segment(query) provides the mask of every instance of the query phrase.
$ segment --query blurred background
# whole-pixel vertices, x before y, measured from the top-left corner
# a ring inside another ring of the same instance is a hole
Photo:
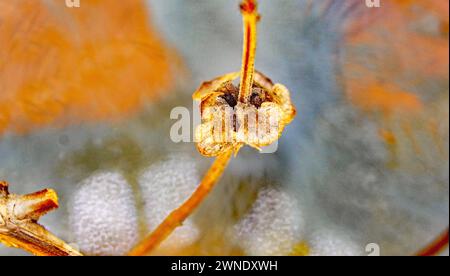
[[[261,0],[256,68],[276,81],[285,84],[290,90],[298,111],[297,119],[286,129],[275,154],[261,154],[247,147],[233,160],[213,193],[195,214],[155,254],[200,255],[367,255],[378,252],[382,255],[412,255],[428,245],[444,232],[448,234],[449,214],[449,2],[440,0],[381,0],[381,8],[368,8],[363,0]],[[68,8],[63,0],[0,0],[0,179],[10,182],[12,192],[22,194],[53,187],[60,196],[60,209],[42,218],[41,223],[57,235],[89,255],[122,255],[152,229],[193,191],[212,160],[199,156],[193,143],[173,143],[169,136],[174,120],[169,119],[173,107],[182,106],[192,109],[191,93],[203,82],[223,74],[239,70],[241,61],[242,25],[238,0],[81,0],[79,8]],[[0,255],[22,255],[27,253],[0,245]]]

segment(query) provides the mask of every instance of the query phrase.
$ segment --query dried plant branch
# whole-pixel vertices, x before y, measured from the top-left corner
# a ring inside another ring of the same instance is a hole
[[[216,158],[197,189],[187,201],[182,204],[179,208],[175,210],[143,241],[130,252],[129,253],[130,256],[139,256],[146,255],[153,250],[173,232],[177,227],[182,225],[183,221],[197,208],[206,197],[220,178],[228,164],[232,155],[232,151],[229,151]]]
[[[241,146],[240,144],[235,147],[227,150],[217,157],[204,177],[198,188],[188,200],[184,204],[174,211],[145,239],[132,250],[129,255],[134,256],[145,255],[150,253],[154,249],[172,233],[176,227],[180,226],[183,222],[200,204],[206,197],[220,178],[228,164],[233,153],[237,154]],[[244,36],[243,59],[241,74],[241,86],[239,98],[244,102],[247,102],[252,89],[254,70],[254,62],[256,50],[256,24],[259,17],[255,0],[244,0],[240,6],[244,22]]]
[[[194,99],[201,100],[202,125],[197,130],[200,137],[197,147],[203,156],[218,156],[204,177],[198,188],[188,200],[180,207],[171,213],[152,233],[132,250],[129,254],[133,256],[147,255],[169,236],[203,201],[220,178],[229,162],[233,153],[237,155],[240,148],[245,144],[258,148],[260,146],[246,141],[213,141],[210,131],[212,122],[208,118],[206,107],[210,107],[220,105],[241,111],[237,111],[237,117],[241,117],[242,109],[248,108],[254,111],[261,107],[261,116],[271,116],[270,111],[275,110],[283,115],[279,122],[281,126],[273,139],[262,138],[269,144],[280,136],[285,124],[289,124],[295,115],[295,109],[292,105],[289,96],[289,92],[281,85],[274,85],[270,80],[259,73],[255,75],[254,67],[257,42],[257,30],[256,26],[259,19],[256,0],[243,0],[240,7],[243,18],[244,31],[243,54],[242,66],[240,74],[241,80],[239,91],[229,82],[238,77],[236,73],[228,74],[202,84],[198,90],[193,94]],[[236,126],[236,122],[225,121],[224,116],[219,116],[225,125]],[[262,103],[266,100],[266,93],[273,102]],[[254,87],[254,77],[258,78],[258,87]],[[250,129],[244,127],[244,132],[248,133]],[[236,129],[234,129],[234,136],[236,136]]]
[[[48,189],[28,195],[18,195],[10,194],[8,190],[8,184],[5,182],[0,182],[0,242],[4,243],[5,245],[22,249],[39,256],[81,256],[81,253],[71,247],[48,231],[42,226],[37,223],[38,219],[42,216],[58,207],[58,199],[55,191]]]
[[[449,245],[449,230],[448,228],[433,241],[424,248],[415,254],[415,256],[436,256],[442,253]]]

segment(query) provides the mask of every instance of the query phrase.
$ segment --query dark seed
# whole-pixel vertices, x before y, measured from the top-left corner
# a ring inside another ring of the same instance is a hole
[[[220,97],[225,100],[228,104],[230,106],[234,108],[237,104],[237,100],[239,92],[239,89],[230,81],[226,82],[218,89],[218,92],[222,92],[224,94],[220,96]]]
[[[230,106],[234,108],[237,104],[237,101],[235,97],[232,93],[226,93],[220,96],[220,97],[224,99],[228,104]]]
[[[254,105],[254,106],[258,108],[261,107],[262,103],[265,102],[265,94],[263,89],[259,88],[253,88],[252,93],[252,94],[250,97],[250,103]]]
[[[262,106],[263,101],[259,95],[255,93],[253,93],[250,98],[250,103],[256,107],[258,108]]]

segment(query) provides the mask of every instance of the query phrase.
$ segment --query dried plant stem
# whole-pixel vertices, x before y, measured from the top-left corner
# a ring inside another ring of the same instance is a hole
[[[133,250],[129,252],[129,256],[138,256],[147,255],[166,239],[178,226],[181,226],[185,219],[194,212],[194,211],[206,197],[220,178],[228,164],[234,152],[236,155],[242,145],[241,144],[217,157],[204,177],[197,189],[188,200],[170,214],[149,236],[136,246]],[[254,71],[254,63],[256,52],[256,47],[257,33],[256,26],[259,19],[257,8],[256,0],[243,0],[240,6],[241,12],[243,16],[244,32],[244,36],[243,57],[241,73],[241,82],[239,94],[239,100],[244,103],[248,102],[252,91]]]
[[[172,233],[175,228],[181,225],[184,221],[200,204],[206,197],[220,178],[228,164],[234,151],[231,150],[219,156],[215,160],[208,171],[197,189],[188,200],[183,203],[180,207],[172,212],[153,232],[153,233],[144,240],[129,253],[130,256],[139,256],[146,255],[154,249]]]
[[[441,254],[447,247],[448,249],[449,241],[449,229],[447,228],[443,233],[428,245],[415,254],[415,256],[435,256]]]
[[[239,101],[243,103],[248,102],[251,95],[253,80],[255,63],[255,59],[257,43],[257,23],[259,19],[259,15],[257,12],[257,4],[255,0],[244,0],[240,6],[241,12],[243,16],[243,27],[244,31],[243,48],[241,75],[239,97]]]
[[[42,191],[27,195],[20,196],[9,193],[7,182],[0,182],[0,242],[4,243],[5,245],[22,249],[39,256],[81,256],[81,253],[71,247],[48,231],[36,222],[42,216],[58,207],[58,199],[56,194],[53,190],[47,189]]]

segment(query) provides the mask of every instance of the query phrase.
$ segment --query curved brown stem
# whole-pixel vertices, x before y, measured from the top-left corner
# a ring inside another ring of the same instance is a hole
[[[218,181],[226,168],[233,153],[233,150],[229,150],[216,158],[197,189],[188,200],[183,203],[180,207],[172,212],[153,232],[129,253],[130,256],[140,256],[149,254],[153,250],[171,234],[178,226],[182,225],[184,221],[203,201]]]
[[[216,158],[197,189],[190,198],[177,209],[172,212],[154,231],[131,251],[129,253],[130,256],[136,256],[147,255],[166,239],[176,228],[181,225],[186,218],[200,205],[220,178],[229,162],[233,153],[237,154],[241,145],[237,145],[236,148],[231,149]],[[252,91],[254,71],[254,63],[256,51],[256,44],[257,34],[256,26],[259,19],[256,0],[243,0],[240,6],[241,12],[243,16],[244,32],[244,38],[243,57],[241,73],[241,82],[239,94],[239,100],[244,103],[248,102]]]
[[[441,253],[448,247],[449,243],[449,229],[447,228],[444,232],[426,247],[417,253],[416,252],[416,256],[433,256],[437,255]]]

